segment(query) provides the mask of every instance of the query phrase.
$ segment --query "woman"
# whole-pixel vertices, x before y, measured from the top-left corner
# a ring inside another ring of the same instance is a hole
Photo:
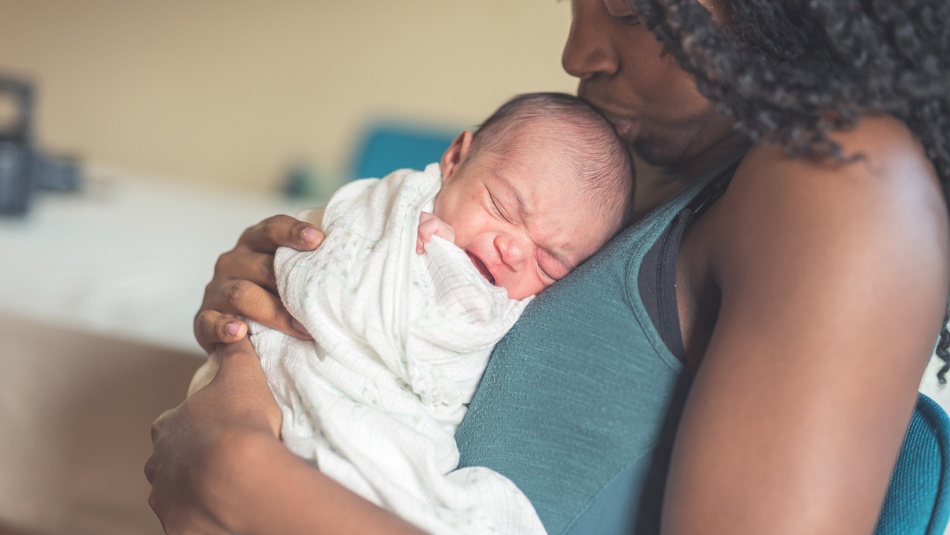
[[[637,158],[636,209],[642,219],[571,276],[537,299],[497,350],[458,437],[463,463],[486,465],[507,475],[528,494],[550,533],[644,529],[666,533],[869,533],[873,530],[923,373],[945,314],[950,286],[950,224],[942,186],[950,179],[950,33],[941,22],[950,18],[950,4],[939,0],[803,2],[727,0],[574,0],[574,21],[563,59],[565,70],[580,78],[579,94],[606,113]],[[213,384],[155,422],[155,451],[145,470],[154,487],[150,501],[169,533],[401,533],[415,530],[348,492],[288,453],[278,441],[279,416],[258,364],[243,337],[247,327],[226,314],[248,316],[301,337],[273,294],[272,251],[280,245],[312,250],[321,237],[310,225],[287,218],[273,218],[245,232],[235,250],[222,256],[196,321],[196,334],[207,351],[216,347],[222,366]]]

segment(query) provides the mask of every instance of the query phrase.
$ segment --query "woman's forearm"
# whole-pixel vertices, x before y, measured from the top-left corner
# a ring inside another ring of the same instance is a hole
[[[251,535],[291,534],[416,534],[423,533],[408,523],[362,498],[320,472],[292,453],[271,434],[252,432],[232,432],[221,438],[207,483],[206,497],[212,513],[231,532]]]

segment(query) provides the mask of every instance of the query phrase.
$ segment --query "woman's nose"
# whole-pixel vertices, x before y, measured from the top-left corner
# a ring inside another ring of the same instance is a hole
[[[573,20],[567,41],[562,56],[562,65],[565,71],[571,75],[583,79],[599,74],[614,74],[620,66],[617,57],[604,31],[609,23],[609,15],[601,0],[573,0]]]
[[[507,234],[498,234],[495,238],[495,245],[503,262],[513,270],[519,271],[524,267],[527,254],[527,248],[525,244],[516,237],[511,236]]]

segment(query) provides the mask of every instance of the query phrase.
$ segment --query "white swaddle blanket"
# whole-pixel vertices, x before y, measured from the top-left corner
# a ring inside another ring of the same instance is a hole
[[[433,534],[488,533],[546,533],[532,506],[514,484],[498,473],[480,467],[455,470],[459,457],[454,435],[496,343],[516,321],[528,300],[509,300],[504,289],[492,286],[477,272],[465,252],[439,237],[432,237],[423,256],[415,253],[420,211],[430,209],[442,182],[438,164],[432,164],[423,172],[400,170],[381,180],[365,179],[346,185],[333,196],[322,218],[326,239],[316,252],[298,252],[284,247],[277,252],[275,263],[279,292],[287,310],[313,334],[314,342],[304,342],[252,323],[252,339],[283,415],[282,437],[287,447],[345,486]]]

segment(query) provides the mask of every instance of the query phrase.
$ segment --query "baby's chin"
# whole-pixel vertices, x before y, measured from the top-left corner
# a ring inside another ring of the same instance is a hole
[[[519,292],[510,290],[511,289],[505,288],[508,293],[508,299],[515,300],[519,301],[533,297],[545,289],[535,292],[531,292],[523,291]]]
[[[518,301],[532,297],[544,290],[544,288],[536,291],[532,291],[523,287],[519,288],[510,288],[504,285],[499,285],[505,289],[509,299]]]

